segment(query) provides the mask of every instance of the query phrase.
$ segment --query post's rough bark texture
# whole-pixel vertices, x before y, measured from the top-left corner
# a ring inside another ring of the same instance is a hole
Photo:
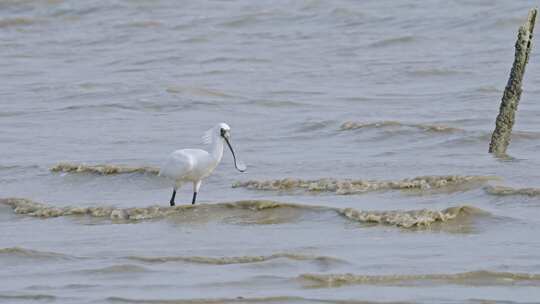
[[[489,148],[489,152],[499,155],[504,155],[509,144],[511,133],[515,120],[515,112],[517,109],[522,91],[522,82],[526,66],[532,46],[532,41],[537,9],[533,8],[529,13],[527,22],[519,28],[517,40],[515,46],[515,59],[511,70],[509,79],[502,97],[499,113],[496,119],[496,126],[492,136]]]

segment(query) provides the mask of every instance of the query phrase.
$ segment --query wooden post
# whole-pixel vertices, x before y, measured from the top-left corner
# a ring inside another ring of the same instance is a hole
[[[529,13],[527,22],[519,28],[517,40],[515,46],[515,58],[508,82],[504,91],[500,107],[499,113],[496,119],[496,126],[492,136],[488,151],[497,155],[505,155],[510,141],[511,133],[515,120],[515,112],[517,109],[522,91],[522,82],[526,66],[532,46],[532,42],[533,34],[537,12],[537,8],[532,8]]]

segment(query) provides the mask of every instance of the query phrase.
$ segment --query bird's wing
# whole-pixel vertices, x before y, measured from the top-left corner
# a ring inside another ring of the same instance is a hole
[[[170,154],[160,169],[159,175],[170,178],[176,180],[180,179],[190,172],[194,165],[194,161],[192,157],[187,153],[183,150],[177,150]]]

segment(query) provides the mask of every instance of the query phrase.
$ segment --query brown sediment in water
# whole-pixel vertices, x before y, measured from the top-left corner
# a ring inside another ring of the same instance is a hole
[[[357,275],[349,273],[343,274],[303,274],[297,277],[298,280],[304,283],[309,287],[318,288],[333,287],[337,287],[345,285],[410,285],[422,283],[441,284],[474,285],[479,286],[506,285],[510,286],[518,284],[540,286],[540,274],[484,271],[474,271],[450,274],[418,274],[378,275]]]
[[[497,179],[496,177],[488,176],[469,176],[448,175],[444,176],[423,176],[407,179],[392,181],[341,179],[328,178],[309,180],[290,178],[271,180],[265,180],[261,181],[253,180],[242,182],[237,182],[232,185],[233,188],[242,187],[247,189],[280,191],[289,190],[305,190],[311,192],[333,192],[340,195],[357,194],[374,191],[389,190],[430,190],[446,188],[452,190],[459,190],[473,188],[478,186],[488,181]]]
[[[259,263],[277,259],[286,259],[298,261],[313,261],[326,264],[335,263],[347,263],[339,259],[323,256],[318,256],[290,253],[276,253],[271,255],[251,256],[216,257],[198,256],[175,256],[153,257],[130,256],[125,258],[127,259],[151,263],[183,262],[188,263],[198,264],[221,265],[240,264]]]
[[[139,167],[130,167],[128,166],[107,164],[91,165],[72,163],[68,163],[62,162],[49,169],[53,172],[80,173],[88,173],[104,175],[124,174],[131,173],[140,173],[153,174],[157,175],[159,172],[159,168],[145,166]]]
[[[86,216],[121,221],[133,221],[149,219],[181,217],[183,223],[194,221],[202,221],[220,220],[234,224],[277,224],[297,221],[308,214],[316,212],[333,212],[351,221],[366,223],[376,223],[386,225],[391,225],[404,228],[427,227],[434,223],[445,223],[456,219],[461,216],[487,215],[488,213],[477,208],[468,206],[453,207],[442,210],[380,211],[363,211],[350,208],[343,209],[330,207],[293,204],[262,200],[256,200],[211,204],[183,205],[172,207],[153,206],[140,208],[88,207],[54,207],[20,198],[0,199],[0,203],[11,207],[15,213],[34,217],[47,218],[66,216]]]
[[[503,186],[487,186],[483,188],[487,193],[491,195],[502,196],[512,196],[516,195],[529,196],[533,197],[536,196],[540,196],[540,188],[515,188]]]
[[[404,123],[396,121],[384,121],[364,123],[351,121],[347,121],[340,126],[340,130],[348,130],[361,129],[374,128],[405,127],[414,128],[422,131],[429,132],[433,132],[448,133],[462,131],[464,130],[457,128],[443,125],[433,124]]]

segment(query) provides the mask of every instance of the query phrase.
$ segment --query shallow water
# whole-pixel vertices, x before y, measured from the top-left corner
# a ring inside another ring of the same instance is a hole
[[[48,302],[53,303],[481,303],[534,303],[540,300],[540,153],[540,79],[538,50],[533,49],[525,77],[524,90],[507,159],[495,159],[486,151],[512,60],[517,30],[535,1],[307,1],[125,1],[0,0],[0,260],[0,303]],[[249,166],[246,174],[235,171],[228,151],[213,175],[203,182],[197,207],[188,206],[191,187],[185,186],[177,195],[178,208],[167,208],[171,192],[168,182],[155,175],[155,169],[173,149],[201,146],[203,132],[221,120],[230,124],[237,154]]]

